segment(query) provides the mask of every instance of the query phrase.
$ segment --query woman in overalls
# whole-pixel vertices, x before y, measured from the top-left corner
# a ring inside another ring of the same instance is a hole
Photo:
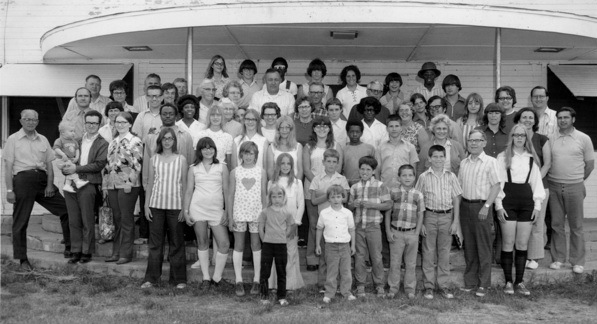
[[[532,226],[538,217],[545,194],[539,167],[537,163],[538,158],[531,142],[531,134],[523,125],[515,125],[510,132],[508,144],[506,150],[498,155],[498,172],[501,181],[503,192],[499,194],[495,201],[497,213],[502,233],[501,265],[504,272],[505,282],[504,293],[511,294],[517,293],[528,296],[530,293],[523,283],[523,279],[527,254],[527,247]],[[513,262],[516,272],[515,282],[512,281],[512,266]]]

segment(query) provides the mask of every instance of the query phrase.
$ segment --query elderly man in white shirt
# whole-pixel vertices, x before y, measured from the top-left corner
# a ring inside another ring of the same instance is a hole
[[[281,81],[281,77],[279,71],[271,68],[265,72],[265,79],[266,87],[263,89],[253,94],[249,108],[254,109],[260,112],[264,103],[269,102],[275,102],[281,110],[281,116],[288,115],[294,111],[294,106],[295,100],[293,95],[288,92],[280,90],[279,86]]]

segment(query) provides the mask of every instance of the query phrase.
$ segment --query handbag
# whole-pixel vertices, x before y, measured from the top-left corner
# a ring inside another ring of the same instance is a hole
[[[112,210],[113,209],[109,206],[108,199],[105,199],[104,203],[99,209],[99,229],[100,239],[105,241],[109,241],[114,239],[115,229],[114,220]]]

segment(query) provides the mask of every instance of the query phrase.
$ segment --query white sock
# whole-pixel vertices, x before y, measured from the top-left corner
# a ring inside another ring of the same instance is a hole
[[[228,256],[228,254],[223,254],[219,252],[216,252],[215,265],[215,267],[214,274],[212,278],[215,282],[219,282],[222,278],[222,274],[226,264]]]
[[[200,263],[203,276],[203,280],[210,280],[209,269],[209,250],[203,250],[205,251],[198,250],[198,255]]]
[[[253,282],[255,282],[259,283],[260,281],[260,277],[261,257],[261,250],[257,251],[252,252],[253,256],[254,270],[254,278]]]
[[[236,284],[243,281],[242,276],[242,264],[243,252],[239,252],[235,250],[233,252],[233,263],[236,280]]]

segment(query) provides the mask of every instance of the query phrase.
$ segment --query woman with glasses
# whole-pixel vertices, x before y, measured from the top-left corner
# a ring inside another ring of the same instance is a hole
[[[401,76],[397,72],[392,72],[387,75],[384,81],[384,86],[385,94],[380,98],[380,102],[382,106],[387,108],[390,112],[390,114],[394,114],[398,113],[399,105],[404,102],[404,94],[400,89],[403,83]]]
[[[518,109],[514,108],[514,105],[517,103],[515,90],[509,86],[502,86],[496,90],[495,95],[495,102],[504,110],[505,120],[505,126],[504,130],[507,135],[510,131],[515,124],[514,118]]]
[[[121,80],[115,80],[110,83],[109,87],[109,91],[111,95],[110,97],[113,101],[121,103],[124,110],[133,114],[133,118],[138,112],[134,107],[129,105],[126,101],[127,93],[128,89],[128,85],[125,81]]]
[[[366,92],[367,88],[359,85],[361,73],[357,66],[353,65],[350,65],[343,68],[340,75],[340,80],[343,88],[339,90],[336,96],[342,103],[343,110],[343,114],[347,119],[353,106],[359,104],[361,99],[367,96]]]
[[[430,118],[432,119],[437,116],[441,114],[446,114],[447,109],[448,105],[446,100],[444,98],[437,96],[432,96],[428,101],[427,109],[429,113]],[[462,131],[458,125],[458,124],[452,121],[450,126],[450,130],[449,137],[453,140],[463,143],[462,136]],[[431,138],[433,135],[427,127],[428,137]]]
[[[142,169],[143,147],[141,139],[130,132],[133,120],[129,112],[120,112],[115,119],[114,123],[117,133],[115,137],[110,143],[108,148],[107,163],[102,173],[103,177],[102,186],[104,199],[108,199],[113,212],[115,228],[115,234],[112,255],[104,261],[108,262],[116,262],[116,264],[123,264],[131,262],[133,258],[134,224],[134,209],[139,194],[141,183],[140,173]]]
[[[505,279],[504,293],[509,294],[517,293],[528,296],[530,293],[523,283],[523,279],[527,257],[527,247],[533,224],[538,220],[545,194],[540,169],[537,163],[539,159],[531,142],[532,133],[520,124],[516,124],[509,134],[506,150],[498,155],[498,170],[504,195],[498,195],[495,201],[495,206],[502,234],[501,255],[501,264]],[[513,263],[516,271],[515,279],[513,282],[512,269]]]
[[[99,129],[98,133],[109,143],[111,142],[115,134],[117,133],[114,124],[116,118],[120,112],[124,111],[123,106],[120,102],[114,102],[114,101],[107,104],[104,113],[108,119],[108,123],[107,123]]]
[[[233,139],[231,135],[224,132],[222,128],[223,116],[223,111],[221,107],[217,105],[209,109],[207,116],[207,128],[199,133],[197,136],[200,139],[204,137],[209,137],[214,141],[218,150],[217,159],[226,165],[230,165],[231,161]]]
[[[221,55],[214,55],[206,69],[205,78],[213,82],[216,89],[215,94],[216,98],[222,98],[222,91],[224,87],[229,80],[225,60]]]
[[[222,98],[218,104],[218,106],[222,108],[223,116],[222,127],[223,131],[229,134],[234,138],[242,133],[242,127],[241,123],[235,120],[234,117],[237,110],[236,105],[228,98]]]
[[[225,85],[222,92],[223,98],[227,98],[234,104],[236,108],[247,108],[249,103],[244,101],[244,92],[243,88],[239,82],[235,80],[232,80]]]
[[[475,93],[471,93],[466,99],[465,104],[465,111],[463,116],[456,121],[457,124],[462,130],[463,145],[468,140],[468,136],[471,130],[483,125],[484,108],[483,99],[479,94]]]
[[[276,134],[276,122],[280,115],[280,109],[278,105],[274,102],[267,102],[263,104],[261,111],[261,117],[264,122],[264,124],[261,130],[264,137],[271,143],[273,142]]]
[[[314,109],[311,103],[307,97],[305,97],[295,101],[295,106],[294,113],[290,115],[293,119],[295,126],[295,131],[296,139],[302,146],[306,145],[310,138],[312,133],[313,121],[313,117],[312,113]]]
[[[261,120],[259,112],[253,109],[247,109],[243,122],[243,132],[233,140],[231,164],[230,170],[233,170],[241,164],[240,149],[241,145],[245,142],[251,141],[257,145],[259,152],[256,158],[256,165],[261,168],[266,168],[264,154],[265,151],[266,153],[269,146],[269,141],[262,135],[261,128]]]
[[[164,238],[167,233],[169,247],[168,251],[170,268],[169,279],[170,284],[175,285],[177,289],[185,289],[187,279],[186,270],[186,258],[184,236],[184,214],[182,210],[182,204],[183,188],[186,188],[187,171],[187,163],[186,158],[178,153],[176,132],[171,128],[163,128],[158,135],[156,153],[151,159],[148,175],[148,184],[146,188],[148,196],[145,202],[145,216],[149,223],[149,239],[148,244],[149,254],[144,282],[141,288],[149,288],[159,283],[162,273],[162,265],[164,258]]]
[[[428,125],[429,119],[429,113],[427,109],[427,100],[421,93],[415,93],[410,97],[410,101],[413,106],[415,113],[413,117],[413,121],[420,124],[426,129]]]

